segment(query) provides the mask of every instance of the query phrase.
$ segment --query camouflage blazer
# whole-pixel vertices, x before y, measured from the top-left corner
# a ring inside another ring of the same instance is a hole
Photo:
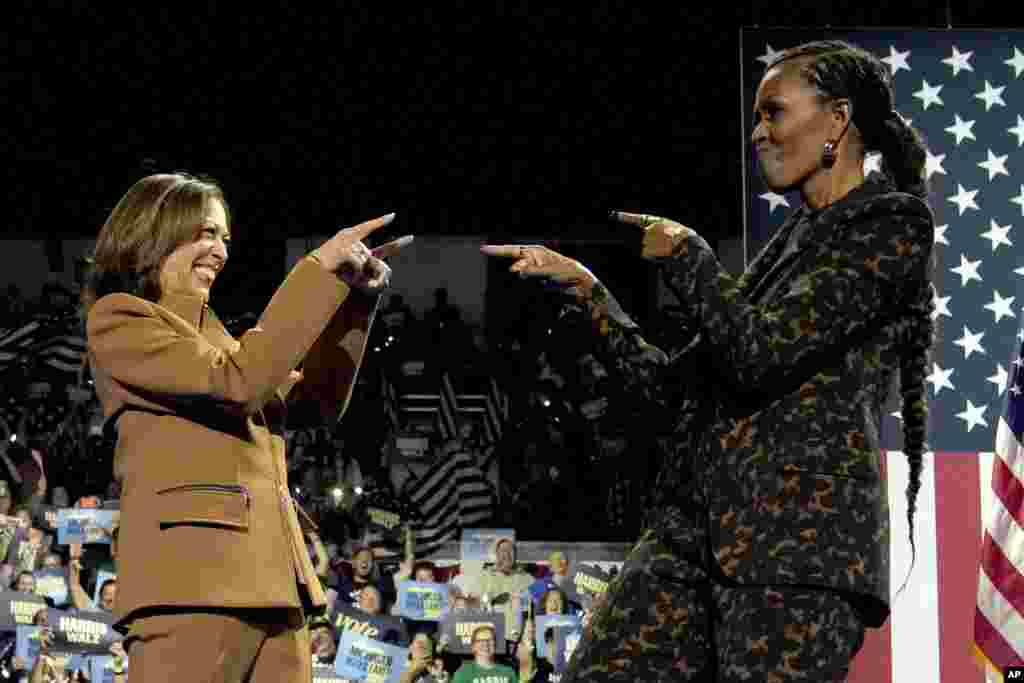
[[[888,614],[889,591],[887,490],[881,473],[879,427],[883,405],[893,386],[912,325],[931,312],[930,261],[934,219],[923,201],[873,179],[824,209],[797,208],[742,276],[736,279],[720,266],[706,242],[694,234],[671,257],[660,260],[662,278],[682,306],[676,343],[667,353],[646,343],[636,325],[612,302],[612,320],[603,328],[605,358],[635,398],[636,417],[668,443],[644,524],[671,548],[654,569],[684,579],[709,579],[746,585],[793,584],[829,587],[849,593],[869,626],[882,625]],[[796,248],[784,249],[793,234]]]

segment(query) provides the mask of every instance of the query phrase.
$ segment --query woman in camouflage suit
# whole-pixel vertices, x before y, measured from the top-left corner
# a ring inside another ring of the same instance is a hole
[[[765,182],[775,192],[800,189],[803,201],[743,275],[736,279],[720,266],[706,242],[691,228],[654,216],[618,213],[616,217],[643,230],[643,256],[660,264],[663,278],[684,311],[671,354],[649,345],[609,293],[583,265],[540,246],[484,246],[484,253],[515,258],[511,270],[564,284],[602,337],[606,360],[636,397],[643,427],[672,438],[646,516],[645,529],[562,681],[842,681],[867,628],[880,626],[889,614],[888,517],[886,485],[880,470],[879,421],[896,373],[901,383],[906,452],[911,474],[907,495],[912,529],[926,425],[924,378],[932,336],[930,266],[933,225],[924,180],[925,150],[917,133],[894,110],[888,71],[876,57],[843,42],[805,44],[782,53],[766,70],[755,101],[756,127],[752,136]],[[883,173],[864,179],[863,159],[871,149],[883,153]]]

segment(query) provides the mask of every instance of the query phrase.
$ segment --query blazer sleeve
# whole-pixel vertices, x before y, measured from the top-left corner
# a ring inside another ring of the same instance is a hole
[[[87,321],[88,343],[95,362],[104,372],[142,398],[171,409],[196,405],[213,406],[233,414],[252,415],[271,398],[310,349],[350,293],[348,286],[313,260],[302,258],[275,293],[256,326],[241,335],[234,350],[226,351],[215,347],[184,325],[174,324],[165,310],[146,300],[120,293],[105,296],[94,304]]]
[[[303,379],[291,389],[287,397],[289,405],[312,400],[318,407],[320,416],[326,424],[333,424],[344,415],[355,387],[358,371],[364,357],[370,331],[380,300],[380,296],[372,296],[354,291],[332,317],[303,360],[302,369]]]
[[[758,306],[749,301],[737,285],[737,280],[720,266],[705,241],[695,234],[687,238],[673,256],[663,260],[665,281],[684,307],[691,322],[697,325],[710,350],[715,373],[733,385],[753,391],[792,386],[835,360],[837,353],[877,333],[881,328],[917,302],[927,290],[933,234],[931,214],[924,203],[909,195],[886,195],[841,214],[833,227],[831,248],[821,249],[814,265],[796,278],[779,298]]]

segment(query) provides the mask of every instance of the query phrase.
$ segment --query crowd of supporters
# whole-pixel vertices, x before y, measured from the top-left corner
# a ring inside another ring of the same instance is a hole
[[[417,529],[418,546],[429,553],[432,524],[444,531],[439,540],[455,540],[465,522],[444,499],[470,496],[457,486],[435,493],[424,478],[396,476],[458,460],[461,468],[453,480],[478,482],[472,526],[515,529],[519,540],[572,542],[629,540],[633,537],[659,444],[642,428],[643,416],[633,415],[598,347],[582,327],[588,324],[540,295],[527,301],[532,324],[485,333],[467,322],[443,289],[436,290],[434,306],[418,315],[395,293],[381,307],[349,412],[338,426],[320,424],[315,414],[298,409],[289,418],[290,479],[296,496],[321,527],[308,544],[333,598],[384,613],[394,608],[394,577],[413,574],[445,582],[453,578],[451,570],[420,562],[382,571],[375,553],[397,558],[395,538],[373,534],[363,513],[370,501],[401,513],[404,525]],[[0,425],[6,433],[0,449],[0,513],[26,516],[25,543],[8,544],[32,555],[31,561],[6,554],[0,575],[5,587],[26,587],[31,572],[54,566],[66,569],[69,587],[67,608],[106,609],[117,590],[114,583],[104,590],[99,606],[90,599],[98,571],[115,569],[107,545],[87,545],[82,553],[56,544],[52,523],[41,512],[72,505],[99,505],[119,498],[112,466],[115,432],[104,429],[86,369],[74,373],[65,365],[40,363],[37,351],[50,343],[44,338],[12,348],[1,368],[5,396],[0,397]],[[438,386],[442,378],[458,387],[465,377],[493,379],[506,403],[497,420],[485,425],[484,416],[454,410],[446,430],[443,404],[427,421],[403,410],[405,384]],[[0,339],[40,320],[39,330],[63,320],[65,334],[76,323],[74,293],[51,284],[38,301],[25,301],[13,286],[0,296]],[[457,663],[425,628],[412,649],[425,663],[427,651],[437,653],[450,674]],[[323,660],[338,645],[333,625],[314,625],[313,652]],[[512,593],[463,589],[456,573],[452,604],[481,607],[484,594]],[[523,584],[543,579],[544,566],[508,574]],[[415,436],[428,446],[411,456],[401,453],[401,439]],[[254,323],[249,315],[224,321],[235,335]],[[0,675],[16,676],[19,668],[8,651]],[[510,653],[522,634],[508,628]],[[501,563],[486,576],[506,577]],[[433,504],[440,517],[424,519]],[[423,671],[441,672],[432,662]],[[511,653],[506,663],[519,666]]]

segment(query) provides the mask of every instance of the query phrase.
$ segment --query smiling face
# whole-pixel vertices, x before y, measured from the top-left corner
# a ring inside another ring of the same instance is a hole
[[[561,593],[555,590],[551,590],[546,596],[544,602],[544,612],[547,614],[562,614],[564,607],[564,601]]]
[[[226,211],[221,201],[215,198],[210,198],[206,205],[206,209],[196,237],[193,241],[182,243],[167,257],[161,268],[159,280],[162,292],[184,294],[201,297],[204,301],[208,301],[211,288],[219,272],[226,264],[230,242]]]
[[[513,570],[515,563],[515,550],[514,543],[506,538],[498,542],[495,552],[496,556],[496,568],[501,572],[507,574]]]
[[[819,94],[799,71],[808,61],[798,58],[778,64],[767,71],[761,81],[756,96],[754,108],[755,127],[752,136],[752,142],[757,150],[761,173],[770,190],[778,193],[803,187],[824,171],[821,162],[824,145],[828,140],[835,140],[842,127],[843,119],[837,120],[832,106],[822,102]]]
[[[372,551],[368,549],[364,549],[357,553],[353,559],[353,567],[356,577],[364,580],[368,578],[373,568],[374,559]]]
[[[410,646],[410,653],[415,660],[426,660],[432,658],[433,654],[433,645],[430,636],[425,633],[418,633],[413,640]]]

